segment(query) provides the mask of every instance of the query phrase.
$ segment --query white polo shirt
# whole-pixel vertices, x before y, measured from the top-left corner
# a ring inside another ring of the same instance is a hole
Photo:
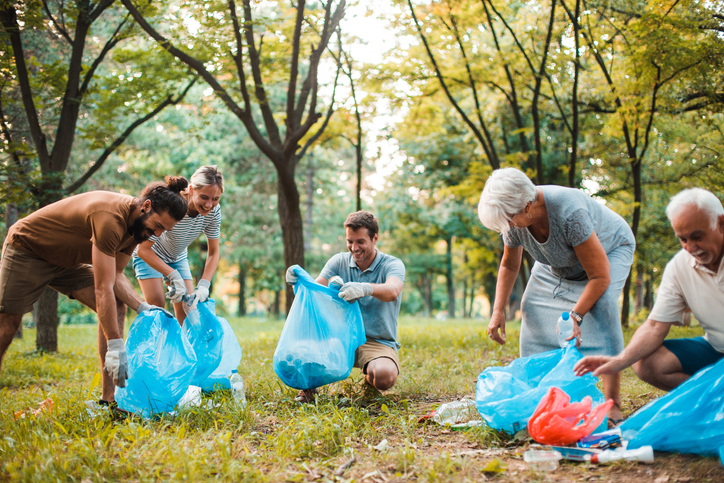
[[[717,274],[697,262],[695,258],[682,249],[666,265],[655,303],[649,318],[656,321],[670,323],[681,321],[684,310],[689,307],[705,332],[705,339],[718,351],[724,353],[724,257],[721,262]]]

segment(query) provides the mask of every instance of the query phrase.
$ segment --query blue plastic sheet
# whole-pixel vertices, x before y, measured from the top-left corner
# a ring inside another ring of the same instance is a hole
[[[298,280],[294,287],[295,297],[277,346],[273,360],[274,371],[285,384],[296,389],[313,389],[347,378],[353,366],[356,349],[366,341],[363,321],[358,302],[349,303],[341,299],[338,291],[316,283],[309,274],[296,264],[293,271],[298,275]]]
[[[724,449],[724,358],[717,363],[698,372],[684,383],[667,394],[649,403],[626,420],[621,426],[625,438],[629,440],[628,448],[633,449],[648,445],[659,451],[697,454],[707,456],[721,456]]]
[[[190,385],[202,386],[206,380],[215,370],[219,365],[222,359],[224,331],[215,311],[215,302],[209,298],[206,302],[197,304],[197,310],[192,310],[187,316],[183,326],[183,330],[197,357],[194,376],[191,381]]]
[[[179,400],[187,390],[195,372],[196,356],[176,319],[159,310],[143,311],[136,319],[131,326],[126,343],[129,368],[129,377],[125,388],[116,388],[115,398],[120,408],[135,413],[148,417],[154,414],[172,411]]]
[[[579,402],[586,396],[591,396],[594,406],[604,402],[605,398],[596,386],[597,378],[589,374],[584,376],[576,376],[573,371],[573,365],[584,356],[575,348],[574,340],[564,349],[559,349],[517,359],[505,367],[487,367],[479,376],[476,388],[476,406],[482,417],[489,426],[497,430],[514,433],[526,427],[537,406],[550,387],[558,387],[570,396],[572,402]],[[608,426],[605,418],[597,430],[603,430]]]
[[[242,355],[242,350],[235,333],[227,320],[216,315],[215,304],[207,306],[210,310],[217,318],[223,329],[222,352],[221,361],[217,367],[200,386],[203,391],[211,391],[215,389],[231,389],[229,378],[232,370],[237,370],[241,361]]]

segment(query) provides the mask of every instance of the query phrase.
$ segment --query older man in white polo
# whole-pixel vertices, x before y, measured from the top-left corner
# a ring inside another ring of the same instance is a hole
[[[588,356],[577,363],[574,369],[579,376],[592,371],[593,375],[615,374],[630,365],[640,379],[662,390],[669,391],[677,387],[698,371],[716,362],[724,356],[724,270],[722,266],[724,251],[724,209],[720,200],[711,192],[698,188],[683,190],[669,201],[666,212],[682,248],[666,266],[654,307],[645,323],[638,328],[627,347],[616,357]],[[706,333],[703,337],[664,340],[673,324],[680,321],[688,306]]]

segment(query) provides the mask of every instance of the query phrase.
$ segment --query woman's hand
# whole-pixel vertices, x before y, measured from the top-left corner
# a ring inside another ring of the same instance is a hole
[[[489,338],[494,341],[502,345],[505,344],[506,339],[505,324],[506,322],[504,313],[494,312],[491,317],[488,327],[487,333]]]
[[[573,322],[573,333],[570,337],[565,340],[569,341],[576,337],[576,348],[580,348],[580,347],[582,343],[582,333],[575,319],[571,318]]]

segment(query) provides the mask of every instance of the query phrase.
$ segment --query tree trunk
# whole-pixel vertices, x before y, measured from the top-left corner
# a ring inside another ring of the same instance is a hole
[[[638,263],[636,266],[636,279],[634,293],[635,293],[634,314],[637,314],[643,308],[644,304],[644,269],[642,264]]]
[[[274,301],[272,307],[272,314],[276,319],[280,318],[280,304],[281,290],[275,290],[274,293]]]
[[[626,282],[623,289],[623,296],[621,316],[621,321],[622,327],[626,328],[629,327],[629,323],[630,303],[629,299],[631,284],[631,272],[629,272]]]
[[[304,268],[305,264],[303,222],[300,208],[299,195],[294,179],[293,167],[285,177],[278,169],[278,209],[283,240],[285,269],[290,266],[297,264]],[[286,283],[286,313],[289,313],[294,297],[293,287]]]
[[[57,352],[57,329],[59,321],[57,310],[58,304],[58,292],[46,287],[40,298],[36,303],[37,311],[37,317],[35,317],[36,337],[36,348],[41,351],[53,352]],[[40,208],[41,208],[61,199],[63,194],[61,180],[63,172],[52,172],[49,174],[44,174],[41,184]]]
[[[653,294],[653,284],[654,274],[653,269],[649,269],[646,279],[645,284],[646,290],[645,288],[644,304],[650,311],[653,307],[653,301],[654,303]]]
[[[447,245],[446,258],[446,275],[447,283],[448,305],[448,316],[451,318],[455,318],[455,292],[453,280],[452,251],[452,237],[448,237],[446,240]]]
[[[462,315],[463,319],[468,317],[467,312],[467,296],[468,278],[463,276],[462,304]]]
[[[239,285],[239,298],[238,313],[240,317],[246,316],[245,286],[246,272],[244,267],[241,263],[239,266],[239,273],[238,277]]]
[[[36,349],[40,351],[57,352],[58,302],[58,292],[48,287],[46,287],[37,303],[34,310],[36,331]]]
[[[431,282],[429,276],[426,274],[423,278],[423,290],[425,309],[425,317],[431,317],[433,308],[432,297],[432,291]]]
[[[7,230],[9,231],[10,227],[18,220],[19,216],[19,212],[16,203],[8,203],[5,207],[5,225]],[[23,335],[22,327],[22,323],[21,323],[14,337],[21,340]],[[7,238],[7,232],[6,235]]]
[[[305,217],[305,239],[304,243],[305,253],[311,250],[310,241],[312,234],[312,218],[313,210],[314,188],[314,179],[315,169],[313,163],[313,158],[310,157],[309,161],[309,165],[307,170],[306,183]]]

